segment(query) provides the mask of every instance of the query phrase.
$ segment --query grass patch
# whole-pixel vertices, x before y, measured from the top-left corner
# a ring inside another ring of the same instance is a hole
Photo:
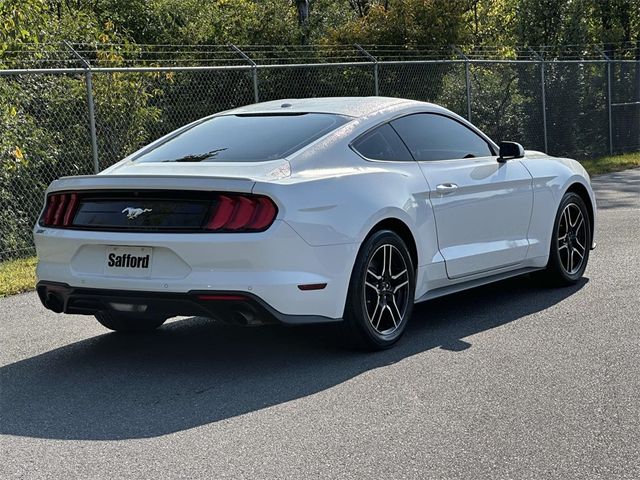
[[[640,152],[609,156],[596,159],[582,160],[581,163],[591,176],[637,167],[640,167]]]
[[[29,258],[0,262],[0,297],[11,295],[35,289],[35,275],[36,257],[29,257]]]

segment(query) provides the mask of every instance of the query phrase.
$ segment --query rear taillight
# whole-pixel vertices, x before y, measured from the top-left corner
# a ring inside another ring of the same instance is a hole
[[[167,202],[170,192],[154,192],[153,196],[141,198],[133,194],[105,196],[102,200],[103,193],[85,192],[80,195],[74,191],[48,194],[44,212],[39,221],[40,226],[59,228],[72,228],[98,230],[115,228],[130,231],[152,231],[167,230],[187,232],[256,232],[266,230],[274,221],[278,211],[274,202],[267,196],[236,193],[222,193],[214,192],[206,194],[195,193],[205,198],[195,197],[177,201],[174,210]],[[126,215],[127,208],[123,209],[123,205],[134,207],[144,210],[141,214],[132,218]]]
[[[231,194],[225,194],[218,197],[218,201],[213,209],[205,228],[207,231],[228,231],[232,232],[255,231],[262,231],[269,227],[273,222],[277,214],[277,208],[273,201],[267,197],[251,195]]]
[[[52,227],[66,227],[71,226],[78,206],[78,195],[75,193],[63,193],[59,194],[52,194],[48,195],[45,211],[40,222],[43,226]]]

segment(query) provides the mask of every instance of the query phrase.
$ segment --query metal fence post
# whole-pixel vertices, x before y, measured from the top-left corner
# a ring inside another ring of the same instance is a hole
[[[546,96],[545,81],[546,77],[545,60],[543,56],[533,49],[528,48],[539,61],[540,65],[541,78],[540,76],[541,92],[541,100],[542,106],[543,126],[544,152],[548,154],[548,140],[547,119],[546,100]]]
[[[611,67],[612,63],[609,57],[607,57],[607,103],[608,113],[609,147],[609,154],[613,156],[613,131],[612,108],[612,101],[611,82],[612,84],[611,75]]]
[[[611,59],[603,49],[597,48],[600,54],[602,55],[606,62],[607,70],[607,110],[608,124],[609,146],[609,154],[613,156],[613,131],[612,108],[611,77]]]
[[[606,55],[605,55],[607,67],[607,106],[608,122],[609,144],[609,154],[613,155],[613,130],[612,107],[612,90],[611,86],[612,82],[611,69],[612,63],[610,58]]]
[[[89,118],[91,139],[93,163],[94,165],[94,173],[99,173],[100,169],[99,163],[98,150],[95,116],[95,109],[93,93],[92,78],[92,73],[90,69],[86,69],[86,84],[87,92],[88,112]]]
[[[373,62],[374,84],[374,95],[379,97],[379,75],[378,70],[379,70],[377,58],[371,54],[360,45],[358,44],[354,44],[355,48],[358,50]]]
[[[91,65],[75,50],[69,42],[65,41],[62,43],[71,51],[73,55],[77,57],[82,64],[85,71],[85,81],[87,93],[87,102],[92,152],[93,164],[93,169],[95,174],[99,173],[100,169],[99,163],[97,139],[95,116],[95,107],[93,93]]]
[[[465,65],[465,83],[466,87],[467,107],[467,120],[471,122],[472,112],[472,96],[471,89],[470,66],[470,60],[456,45],[451,45],[452,49],[459,55],[464,59]]]
[[[259,92],[258,75],[258,71],[257,64],[246,54],[238,47],[230,42],[229,47],[241,56],[245,60],[251,65],[252,77],[254,100],[255,104],[259,102]]]

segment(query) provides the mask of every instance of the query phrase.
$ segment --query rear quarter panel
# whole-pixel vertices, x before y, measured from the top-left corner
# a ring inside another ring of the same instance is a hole
[[[387,218],[399,219],[409,227],[416,243],[419,265],[440,260],[435,233],[435,224],[427,185],[417,164],[412,162],[385,162],[381,165],[358,158],[362,166],[307,170],[282,181],[266,183],[256,182],[254,193],[266,194],[275,199],[280,209],[281,217],[310,245],[317,246],[353,243],[361,243],[376,224]]]

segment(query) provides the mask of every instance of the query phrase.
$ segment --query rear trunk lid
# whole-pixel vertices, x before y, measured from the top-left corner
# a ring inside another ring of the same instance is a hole
[[[212,220],[219,208],[232,208],[232,216],[226,219],[228,224],[221,223],[216,229],[238,231],[244,228],[255,231],[267,226],[266,219],[273,211],[269,203],[251,194],[255,183],[289,175],[289,163],[285,160],[239,164],[143,164],[121,163],[120,167],[98,175],[67,177],[54,181],[47,190],[50,202],[59,202],[60,208],[55,205],[49,209],[49,220],[44,210],[39,224],[68,228],[106,231],[171,232],[197,232],[209,227],[207,221]]]
[[[250,193],[256,181],[252,178],[211,176],[200,175],[196,176],[182,175],[157,175],[152,174],[142,175],[101,175],[65,177],[55,181],[47,188],[47,193],[70,190],[78,191],[91,190],[119,190],[134,191],[157,190],[173,190],[177,191],[186,190],[227,192]]]
[[[202,177],[213,177],[223,179],[243,179],[257,181],[267,181],[286,177],[290,175],[290,163],[284,159],[254,162],[137,162],[125,159],[102,172],[99,176],[141,176]]]

